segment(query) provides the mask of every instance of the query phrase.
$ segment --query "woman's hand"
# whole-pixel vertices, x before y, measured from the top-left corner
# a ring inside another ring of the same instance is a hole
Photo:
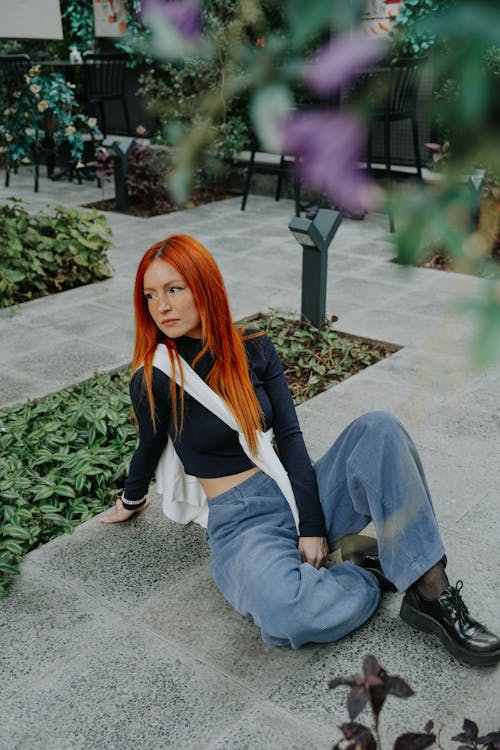
[[[327,541],[325,537],[300,537],[298,547],[303,562],[307,562],[317,569],[319,569],[324,562],[329,552]]]
[[[128,510],[123,507],[121,498],[117,495],[115,506],[115,513],[112,515],[106,516],[100,519],[100,522],[105,523],[113,523],[125,521],[132,517],[136,513],[144,511],[151,503],[151,499],[147,496],[145,503],[141,506],[134,510]]]

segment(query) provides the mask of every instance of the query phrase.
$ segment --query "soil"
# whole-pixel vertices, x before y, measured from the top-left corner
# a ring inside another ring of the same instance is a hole
[[[130,203],[126,211],[119,210],[116,205],[115,198],[104,199],[85,204],[84,207],[93,208],[102,211],[110,211],[143,218],[149,218],[155,216],[171,213],[179,210],[192,208],[216,201],[233,197],[237,194],[218,188],[214,188],[209,191],[203,190],[194,193],[190,199],[184,206],[170,205],[152,208],[148,206],[139,204],[132,198],[129,199]]]
[[[445,271],[452,271],[456,272],[457,270],[451,258],[445,254],[437,252],[432,255],[419,265],[422,267]],[[500,264],[500,242],[497,242],[492,252],[491,257],[492,260]]]
[[[452,262],[449,257],[441,253],[437,253],[432,255],[429,259],[422,263],[422,267],[445,271],[450,271],[454,270],[453,267]]]

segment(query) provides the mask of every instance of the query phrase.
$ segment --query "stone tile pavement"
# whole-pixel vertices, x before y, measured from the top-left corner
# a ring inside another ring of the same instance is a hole
[[[405,702],[390,696],[381,716],[384,747],[401,731],[420,731],[429,717],[444,725],[443,742],[460,729],[463,716],[476,720],[484,733],[500,727],[500,671],[496,668],[473,668],[456,663],[431,637],[411,630],[398,618],[400,595],[387,595],[375,616],[360,629],[337,643],[293,650],[266,646],[252,623],[240,617],[223,601],[209,575],[207,547],[199,527],[179,527],[166,519],[157,505],[127,525],[102,526],[96,518],[28,555],[7,599],[0,601],[0,657],[3,678],[0,684],[0,750],[95,750],[121,748],[231,750],[327,750],[340,737],[336,725],[347,718],[344,690],[328,691],[330,678],[359,671],[364,654],[374,653],[390,672],[405,677],[417,694]],[[500,632],[500,601],[498,529],[500,366],[475,369],[470,354],[476,324],[454,311],[457,300],[482,294],[483,280],[426,269],[402,269],[394,263],[387,216],[371,214],[362,221],[344,221],[330,249],[327,312],[338,316],[338,330],[400,345],[399,352],[299,407],[299,416],[312,457],[317,458],[349,421],[368,409],[391,409],[404,421],[422,453],[449,557],[451,577],[464,579],[467,604],[493,629]],[[115,268],[114,278],[0,312],[0,405],[44,395],[130,361],[133,336],[131,292],[136,263],[149,244],[176,231],[193,234],[213,252],[225,276],[235,318],[270,308],[300,311],[301,251],[286,227],[293,214],[292,202],[251,195],[244,213],[237,198],[148,220],[108,213],[115,245],[109,256]],[[27,200],[34,211],[47,204],[79,205],[101,197],[95,185],[41,182],[40,194],[34,195],[30,175],[22,172],[0,191],[2,203],[11,194]]]

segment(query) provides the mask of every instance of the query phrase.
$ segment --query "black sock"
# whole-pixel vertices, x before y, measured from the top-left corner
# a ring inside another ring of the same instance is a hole
[[[419,594],[426,599],[431,600],[437,599],[444,591],[448,587],[449,583],[445,570],[444,562],[440,561],[424,574],[416,583],[416,587]]]

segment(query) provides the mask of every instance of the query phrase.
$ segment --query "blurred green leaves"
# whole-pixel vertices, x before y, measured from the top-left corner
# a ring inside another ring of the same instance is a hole
[[[396,246],[402,263],[417,263],[430,242],[439,244],[462,272],[486,275],[497,273],[491,262],[493,247],[499,235],[500,198],[478,206],[463,186],[466,178],[474,169],[485,169],[488,189],[500,185],[500,4],[491,0],[406,0],[391,35],[390,59],[401,54],[425,53],[422,63],[425,80],[434,82],[434,91],[428,105],[434,130],[433,140],[449,144],[447,163],[441,162],[439,178],[429,184],[387,189],[386,204],[394,208],[396,219]],[[189,97],[190,120],[176,144],[177,166],[171,180],[177,203],[188,199],[193,173],[205,152],[212,150],[234,100],[246,102],[248,118],[262,150],[279,151],[281,124],[294,99],[304,106],[314,106],[315,99],[303,77],[306,64],[331,37],[346,31],[360,32],[364,1],[322,0],[306,4],[299,0],[243,0],[232,6],[229,20],[212,28],[205,23],[205,36],[213,46],[213,67],[217,72],[210,85]],[[369,120],[371,108],[383,98],[374,76],[362,85],[353,85],[347,106]],[[487,342],[480,350],[483,362],[488,350],[492,360],[500,355],[495,332],[499,317],[495,311],[500,302],[494,295],[482,309],[481,320],[491,322],[480,329]],[[337,180],[337,164],[325,164],[325,152],[322,166]],[[489,211],[488,234],[483,233],[484,221],[476,215]],[[215,0],[206,0],[204,7],[211,7]]]
[[[285,83],[276,83],[258,89],[253,95],[251,105],[251,115],[254,126],[263,150],[272,153],[281,153],[283,142],[283,123],[289,115],[293,106],[293,97],[290,89]]]

